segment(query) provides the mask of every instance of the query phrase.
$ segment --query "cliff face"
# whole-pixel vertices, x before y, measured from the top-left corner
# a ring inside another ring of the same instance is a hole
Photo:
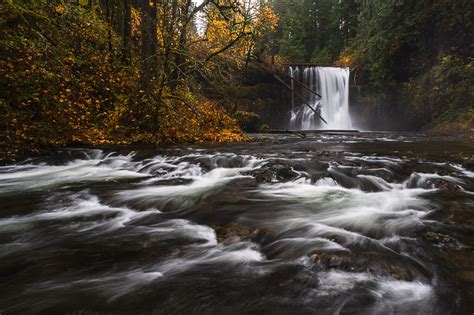
[[[227,73],[222,72],[223,78],[209,81],[204,88],[204,93],[218,102],[232,115],[234,115],[239,112],[246,112],[253,113],[259,116],[258,125],[266,124],[273,128],[284,128],[287,118],[287,114],[289,101],[288,96],[288,92],[282,84],[275,80],[272,74],[266,71],[256,64],[249,63],[244,71],[240,69],[227,69]]]

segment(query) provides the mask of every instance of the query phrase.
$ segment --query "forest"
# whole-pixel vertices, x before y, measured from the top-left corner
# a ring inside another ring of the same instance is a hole
[[[474,0],[0,0],[0,314],[386,314],[474,315]]]
[[[427,130],[451,133],[473,133],[474,28],[473,3],[468,0],[311,0],[205,0],[201,1],[183,0],[53,0],[22,1],[4,0],[0,7],[0,160],[42,152],[51,148],[77,144],[91,145],[144,143],[165,144],[242,141],[248,139],[241,130],[256,131],[262,127],[279,127],[265,117],[272,111],[284,112],[281,103],[286,99],[274,91],[282,89],[272,77],[272,72],[284,71],[284,65],[298,62],[351,67],[351,104],[359,114],[371,118],[373,129],[384,125],[397,130]],[[244,107],[239,99],[245,94],[248,99]],[[270,83],[264,88],[254,88],[258,83]]]

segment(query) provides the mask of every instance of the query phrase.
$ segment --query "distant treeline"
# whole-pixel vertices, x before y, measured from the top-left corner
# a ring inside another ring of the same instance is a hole
[[[309,62],[323,64],[334,64],[351,67],[357,84],[361,89],[361,102],[372,107],[375,112],[385,106],[384,112],[396,111],[409,120],[412,127],[434,126],[448,128],[470,130],[474,123],[473,85],[474,69],[474,1],[467,0],[271,0],[272,7],[280,19],[278,28],[271,36],[271,49],[274,54],[282,56],[294,62]]]

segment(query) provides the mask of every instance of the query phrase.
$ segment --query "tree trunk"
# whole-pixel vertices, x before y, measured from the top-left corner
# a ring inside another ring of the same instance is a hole
[[[140,4],[141,26],[141,44],[140,55],[141,77],[141,86],[143,90],[149,92],[152,84],[156,77],[157,67],[157,58],[156,54],[157,50],[157,23],[156,19],[157,13],[156,0],[148,1],[150,0],[141,0]]]
[[[186,49],[188,28],[189,23],[191,18],[190,16],[190,9],[192,2],[191,0],[187,0],[180,14],[181,18],[181,25],[179,41],[178,46],[178,50],[176,54],[175,62],[176,64],[176,68],[173,77],[173,89],[177,86],[181,78],[183,73],[185,72],[184,65],[186,61],[186,53],[187,53]]]
[[[131,1],[129,0],[124,0],[123,5],[124,3],[123,12],[123,25],[122,48],[122,59],[124,63],[129,64],[131,59]]]
[[[107,34],[108,40],[108,48],[109,52],[110,62],[113,62],[112,58],[113,56],[112,34],[113,22],[113,8],[111,3],[112,1],[111,0],[107,0],[106,3],[106,17],[108,24]]]

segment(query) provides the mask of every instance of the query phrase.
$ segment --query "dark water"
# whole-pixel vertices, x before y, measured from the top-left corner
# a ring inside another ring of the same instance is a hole
[[[432,139],[422,135],[365,133],[357,135],[318,135],[303,139],[290,136],[271,137],[259,142],[243,144],[159,149],[147,147],[94,150],[70,149],[56,155],[0,168],[0,314],[53,313],[95,314],[100,313],[220,313],[365,314],[472,314],[474,297],[474,192],[473,145],[444,139]]]

